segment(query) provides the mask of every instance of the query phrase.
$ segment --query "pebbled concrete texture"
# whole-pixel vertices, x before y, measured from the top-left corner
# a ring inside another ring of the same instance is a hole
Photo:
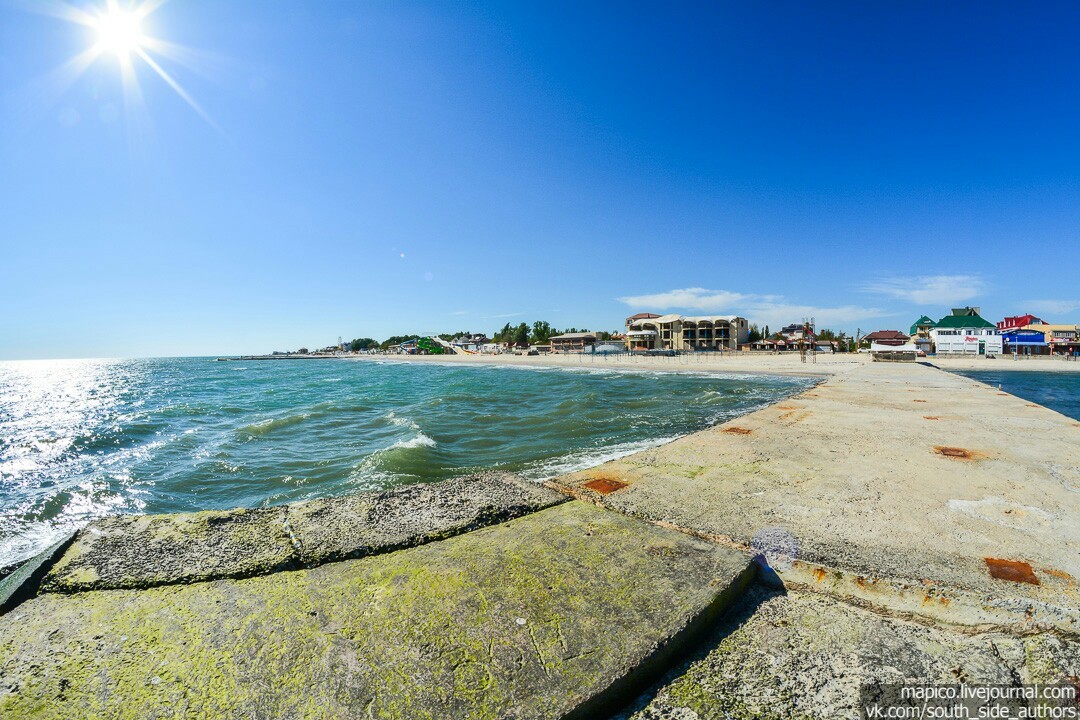
[[[860,687],[910,681],[946,684],[986,684],[1057,683],[1080,674],[1080,640],[1047,633],[1025,636],[998,633],[966,634],[877,614],[817,593],[777,592],[759,586],[748,592],[694,659],[677,670],[616,719],[649,720],[834,720],[863,718],[859,708]]]
[[[754,572],[745,554],[579,502],[568,502],[506,523],[397,552],[264,576],[143,589],[40,595],[0,618],[0,718],[408,718],[508,718],[603,717],[603,706],[646,679],[651,660],[680,651],[684,642],[739,595]]]
[[[81,530],[72,545],[47,574],[42,586],[44,592],[77,592],[96,589],[149,587],[166,584],[202,581],[222,577],[242,577],[268,573],[290,567],[294,561],[294,552],[284,524],[287,512],[284,506],[266,509],[215,511],[170,515],[114,516],[97,521]]]
[[[359,557],[395,548],[411,546],[520,516],[567,500],[567,496],[528,480],[508,473],[486,472],[433,484],[414,485],[389,491],[315,500],[289,506],[289,522],[298,541],[301,560],[307,565],[315,565],[326,561]]]
[[[1073,631],[1080,616],[1080,426],[1073,420],[971,380],[922,365],[871,363],[840,374],[799,395],[712,429],[557,480],[570,492],[636,517],[674,526],[739,547],[752,547],[764,537],[767,544],[786,534],[791,556],[774,563],[782,579],[794,559],[838,570],[859,578],[889,578],[903,584],[963,589],[1004,607],[1015,599],[1014,619],[1020,623],[1033,605],[1045,604],[1048,618],[1070,617]],[[1018,583],[991,577],[986,558],[1029,563],[1040,584]],[[585,484],[601,478],[627,484],[608,495],[592,492]],[[888,591],[863,598],[888,605]],[[942,454],[941,447],[966,451],[964,458]],[[960,602],[951,608],[962,623]]]
[[[487,472],[432,484],[418,484],[387,491],[324,499],[264,509],[198,512],[187,514],[113,517],[98,521],[80,531],[75,542],[46,575],[42,588],[46,592],[76,592],[101,589],[141,588],[224,578],[242,578],[394,550],[440,539],[539,510],[565,500],[565,495],[507,473]]]

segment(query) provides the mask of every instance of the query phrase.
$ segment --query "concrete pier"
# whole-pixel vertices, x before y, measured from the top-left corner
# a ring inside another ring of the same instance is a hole
[[[575,501],[507,477],[403,491],[391,498],[364,497],[245,513],[112,520],[83,530],[67,550],[26,577],[45,576],[30,596],[0,617],[0,717],[605,718],[857,718],[860,686],[886,682],[1058,682],[1080,674],[1080,423],[985,385],[923,365],[838,363],[830,378],[810,391],[706,431],[549,483]]]

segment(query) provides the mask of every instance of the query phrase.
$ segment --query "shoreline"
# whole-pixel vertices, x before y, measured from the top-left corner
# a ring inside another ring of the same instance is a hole
[[[477,717],[480,706],[537,720],[550,716],[551,698],[577,697],[561,714],[603,705],[605,718],[640,694],[657,713],[704,712],[721,700],[712,690],[732,682],[763,701],[776,698],[776,676],[756,670],[776,654],[761,638],[775,637],[809,684],[780,709],[789,715],[812,698],[829,697],[815,717],[835,717],[856,700],[838,687],[831,655],[862,654],[843,674],[855,686],[897,672],[931,681],[958,666],[976,683],[1023,672],[1046,684],[1070,673],[1080,648],[1080,531],[1072,522],[1080,501],[1080,468],[1045,462],[1074,457],[1080,445],[1080,422],[965,377],[925,364],[867,362],[829,364],[830,376],[803,392],[657,447],[514,491],[542,494],[509,500],[526,514],[507,521],[488,517],[491,490],[478,490],[472,505],[452,512],[453,535],[434,522],[410,548],[384,533],[389,518],[432,507],[434,521],[461,503],[453,496],[440,511],[420,487],[393,493],[393,505],[368,494],[266,510],[124,518],[109,538],[91,529],[44,569],[45,584],[30,588],[14,613],[0,614],[0,662],[23,687],[107,711],[120,699],[148,715],[213,694],[200,673],[209,651],[221,680],[266,704],[267,715],[288,715],[293,694],[258,691],[285,678],[321,702],[340,697],[342,716],[373,707],[389,717],[401,708],[445,707],[445,697],[430,688],[448,688],[463,699],[451,717]],[[164,522],[171,526],[159,536],[175,543],[202,564],[193,577],[179,550],[147,555],[146,577],[113,576],[116,541],[144,553],[144,535],[125,526]],[[736,602],[753,634],[720,644],[697,635]],[[501,366],[590,367],[591,359],[507,356]],[[136,661],[149,646],[170,660],[170,670],[150,678]],[[0,709],[25,709],[38,700],[31,693],[0,696]],[[612,644],[610,621],[597,622],[596,607],[614,608],[621,634]],[[674,367],[663,360],[626,369],[708,372],[704,367]],[[363,676],[340,674],[339,657],[351,667],[378,668]],[[756,373],[796,369],[777,361]],[[674,596],[683,604],[644,616],[641,608],[668,608]],[[902,654],[891,649],[898,633],[907,638]],[[158,691],[124,695],[125,689],[149,685]],[[740,372],[724,359],[713,372]],[[543,494],[542,487],[571,496],[569,501]],[[450,363],[435,355],[406,361]],[[224,532],[237,550],[222,554]],[[475,597],[494,598],[477,613]],[[340,693],[342,681],[362,699]],[[767,588],[783,592],[761,602]],[[206,552],[190,546],[192,532]],[[160,576],[171,561],[177,573]]]
[[[737,353],[721,355],[682,355],[673,357],[651,356],[568,354],[529,356],[509,354],[493,355],[402,355],[392,354],[339,356],[343,360],[414,363],[429,363],[451,365],[493,365],[517,367],[583,368],[645,371],[649,372],[758,374],[826,378],[850,372],[857,368],[875,364],[868,353],[818,354],[816,360],[808,358],[804,364],[798,354]],[[1029,358],[1014,360],[1008,355],[989,360],[983,357],[959,357],[931,356],[919,359],[918,364],[930,365],[945,371],[1017,371],[1063,373],[1080,372],[1080,363],[1059,358]]]
[[[846,372],[869,362],[850,354],[826,357],[819,355],[816,363],[809,360],[802,364],[798,355],[787,356],[777,355],[746,357],[739,355],[709,356],[682,355],[673,357],[651,356],[566,354],[530,356],[503,354],[499,355],[366,355],[348,356],[342,359],[366,362],[401,363],[425,363],[449,365],[499,366],[525,368],[578,368],[600,370],[650,372],[720,374],[725,373],[804,377],[822,379]]]

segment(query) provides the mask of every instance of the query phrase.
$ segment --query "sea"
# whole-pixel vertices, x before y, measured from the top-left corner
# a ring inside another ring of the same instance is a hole
[[[1026,371],[1006,371],[980,370],[978,371],[952,371],[960,375],[988,384],[1027,400],[1047,407],[1076,420],[1080,420],[1080,372]]]
[[[628,371],[604,367],[552,368],[398,362],[377,360],[216,361],[212,358],[0,362],[0,569],[33,556],[63,535],[101,517],[115,514],[180,512],[263,506],[434,481],[486,469],[512,471],[537,480],[590,466],[660,444],[754,410],[810,387],[815,380],[795,377]]]

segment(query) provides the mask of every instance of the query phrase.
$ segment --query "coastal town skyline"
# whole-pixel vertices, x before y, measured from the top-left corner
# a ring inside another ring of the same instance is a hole
[[[357,336],[492,330],[541,317],[558,326],[617,330],[633,312],[738,315],[772,328],[814,317],[819,327],[904,330],[919,316],[974,304],[991,320],[1030,312],[1060,324],[1080,322],[1080,298],[1065,277],[1080,258],[1080,205],[1076,180],[1079,58],[1070,31],[1080,17],[1074,4],[1046,4],[1037,14],[1004,4],[860,6],[624,7],[617,15],[602,5],[529,6],[330,3],[312,7],[248,2],[116,3],[117,9],[147,8],[139,29],[100,21],[106,2],[48,2],[0,6],[0,179],[0,233],[5,247],[0,299],[6,309],[0,358],[131,357],[243,353]]]

